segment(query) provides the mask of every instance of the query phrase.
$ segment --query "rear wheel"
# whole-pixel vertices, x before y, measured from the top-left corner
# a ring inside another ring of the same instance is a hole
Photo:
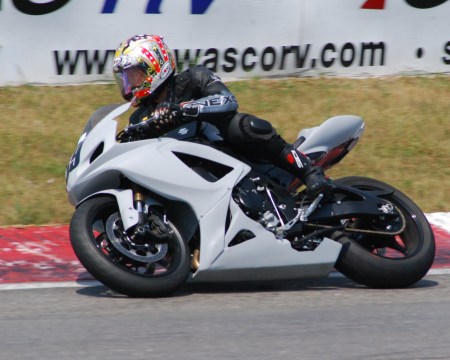
[[[105,285],[115,291],[133,297],[153,297],[166,296],[174,292],[184,283],[190,272],[190,254],[188,246],[174,225],[169,222],[165,222],[162,216],[155,211],[148,218],[148,234],[139,238],[132,236],[124,231],[122,223],[115,199],[111,197],[97,197],[88,200],[78,207],[72,218],[70,226],[70,240],[76,255],[85,268],[97,279]]]
[[[343,245],[343,250],[336,264],[337,269],[352,280],[370,287],[379,288],[392,288],[405,287],[415,283],[425,276],[434,261],[435,251],[435,244],[433,232],[424,214],[407,196],[391,186],[378,180],[362,177],[348,177],[335,180],[336,183],[366,191],[393,191],[392,195],[388,199],[396,211],[401,214],[403,225],[397,235],[383,235],[379,233],[383,226],[390,229],[398,224],[385,224],[381,221],[373,222],[357,222],[352,225],[352,219],[348,219],[348,223],[358,229],[367,230],[362,232],[352,231],[335,232],[332,238]]]

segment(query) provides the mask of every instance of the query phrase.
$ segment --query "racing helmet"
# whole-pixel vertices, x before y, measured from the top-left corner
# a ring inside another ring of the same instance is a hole
[[[119,87],[122,97],[127,101],[132,101],[132,106],[138,106],[145,100],[153,97],[158,94],[158,89],[161,90],[163,84],[176,72],[176,62],[171,50],[167,46],[164,42],[162,36],[142,34],[134,36],[122,43],[116,51],[114,56],[113,65],[113,71],[115,80]]]

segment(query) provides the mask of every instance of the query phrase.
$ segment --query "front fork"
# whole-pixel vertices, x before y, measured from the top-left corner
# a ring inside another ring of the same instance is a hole
[[[134,206],[138,214],[138,223],[137,223],[134,231],[134,235],[137,242],[146,242],[150,240],[157,242],[165,241],[169,237],[171,233],[165,213],[161,217],[151,212],[150,209],[146,213],[146,206],[144,193],[137,187],[133,189],[133,198]]]
[[[145,207],[145,201],[144,194],[138,190],[133,189],[133,200],[135,209],[138,211],[138,218],[139,216],[137,227],[141,226],[145,224],[146,220]]]
[[[134,237],[137,242],[144,241],[149,230],[148,228],[147,215],[145,212],[145,198],[143,193],[137,188],[133,188],[133,201],[134,209],[137,211],[138,219],[137,223],[134,229]]]

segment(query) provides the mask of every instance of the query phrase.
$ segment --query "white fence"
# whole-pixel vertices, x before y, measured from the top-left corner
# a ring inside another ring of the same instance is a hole
[[[281,76],[294,74],[308,76],[328,74],[340,76],[361,76],[421,73],[450,73],[450,0],[50,0],[0,0],[0,86],[30,83],[53,84],[81,83],[112,80],[111,66],[114,49],[126,38],[139,33],[152,33],[163,35],[169,46],[174,49],[180,70],[194,63],[203,64],[215,71],[225,79],[261,76]]]

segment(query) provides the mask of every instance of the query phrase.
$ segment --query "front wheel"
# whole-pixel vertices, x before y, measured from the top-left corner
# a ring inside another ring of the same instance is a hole
[[[380,226],[392,226],[379,222],[366,222],[354,224],[355,228],[363,228],[364,231],[360,232],[350,226],[349,231],[335,232],[331,237],[343,245],[343,250],[336,264],[336,269],[354,281],[373,288],[397,288],[409,286],[423,278],[431,267],[435,257],[435,242],[432,230],[424,214],[412,200],[395,188],[378,180],[362,177],[346,177],[336,180],[337,184],[356,188],[365,191],[380,191],[393,192],[388,200],[403,217],[404,225],[400,233],[391,236],[379,234]],[[352,219],[348,219],[348,223],[352,225]]]
[[[190,271],[190,254],[188,246],[174,225],[166,220],[155,211],[148,218],[148,228],[153,230],[146,237],[134,238],[124,231],[116,201],[113,197],[98,197],[89,199],[77,208],[71,220],[70,227],[70,241],[76,255],[82,264],[95,278],[114,291],[133,297],[155,297],[166,296],[179,289],[186,280]]]

